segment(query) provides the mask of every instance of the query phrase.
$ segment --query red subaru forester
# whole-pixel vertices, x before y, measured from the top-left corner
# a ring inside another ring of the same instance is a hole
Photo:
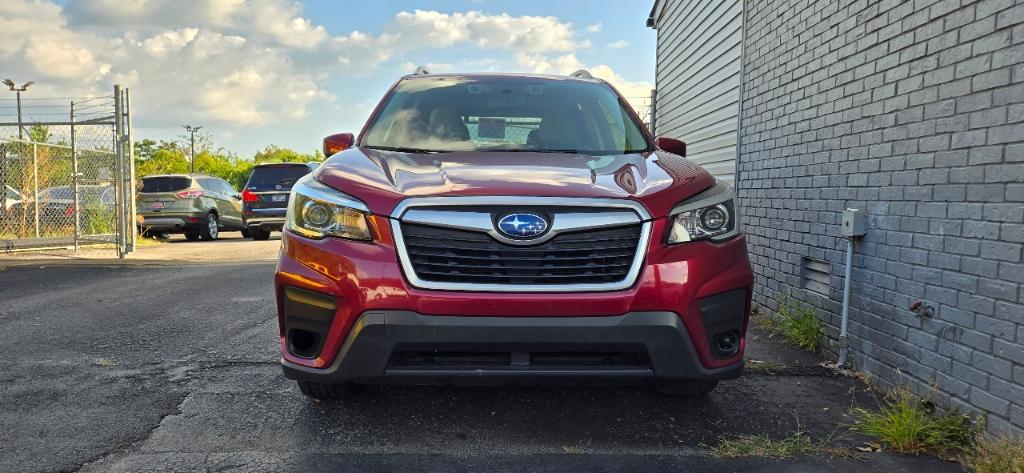
[[[720,379],[737,378],[741,370],[753,278],[731,188],[686,158],[684,142],[652,137],[616,89],[582,71],[569,76],[482,74],[432,74],[421,71],[400,79],[388,92],[356,140],[352,134],[332,135],[323,141],[329,161],[293,186],[275,281],[284,375],[297,381],[303,394],[322,399],[341,398],[353,384],[404,383],[514,383],[551,382],[647,383],[674,394],[699,395],[711,391]]]

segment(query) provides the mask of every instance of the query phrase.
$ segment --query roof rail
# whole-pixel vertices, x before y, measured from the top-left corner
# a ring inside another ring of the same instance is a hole
[[[588,79],[592,79],[594,78],[588,71],[584,69],[580,69],[569,75],[572,77],[583,78]]]
[[[422,66],[418,66],[413,73],[413,75],[428,75],[430,74],[429,70],[426,67]]]

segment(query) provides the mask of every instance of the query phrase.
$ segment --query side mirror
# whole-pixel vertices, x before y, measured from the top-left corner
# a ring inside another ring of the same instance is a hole
[[[339,152],[349,148],[354,144],[355,138],[352,133],[340,133],[327,136],[323,141],[323,152],[325,157],[329,157]]]
[[[659,149],[684,157],[686,156],[686,143],[680,140],[666,137],[660,137],[656,138],[656,145]]]

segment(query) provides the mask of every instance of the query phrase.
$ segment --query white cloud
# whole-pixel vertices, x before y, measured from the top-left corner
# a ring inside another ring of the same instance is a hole
[[[568,52],[587,46],[588,42],[577,40],[572,24],[554,17],[526,16],[515,17],[505,14],[491,15],[473,11],[462,13],[444,13],[433,11],[416,10],[412,12],[399,12],[380,34],[374,35],[356,31],[333,38],[329,44],[336,53],[337,62],[343,66],[358,65],[363,72],[397,57],[405,56],[419,50],[472,46],[488,50],[494,49],[534,54]]]
[[[574,53],[553,57],[523,54],[517,55],[517,61],[519,65],[527,70],[538,73],[561,74],[569,74],[580,69],[586,69],[595,77],[606,81],[614,87],[626,98],[632,102],[635,107],[643,104],[654,86],[650,83],[645,81],[628,81],[607,65],[601,64],[588,67],[577,58]]]
[[[226,30],[224,32],[254,35],[285,47],[309,49],[314,48],[328,38],[325,28],[302,16],[302,8],[298,3],[288,0],[190,0],[186,3],[176,0],[77,0],[69,3],[66,12],[71,24],[91,27],[106,26],[121,28],[127,25],[139,30],[172,29],[192,27]]]
[[[279,0],[244,2],[237,0],[197,2],[184,9],[180,3],[162,0],[74,1],[65,10],[46,0],[4,0],[0,2],[0,69],[17,72],[9,74],[38,82],[34,94],[57,96],[108,93],[115,82],[132,88],[136,121],[143,127],[167,126],[186,120],[253,126],[265,125],[279,119],[301,119],[314,101],[331,101],[334,97],[322,91],[317,79],[321,72],[296,64],[288,49],[310,49],[328,39],[325,29],[301,18],[297,5]],[[245,22],[251,26],[246,29],[238,27]]]
[[[513,17],[507,14],[490,15],[475,11],[447,14],[434,11],[417,10],[411,13],[402,11],[395,16],[391,30],[417,46],[445,47],[461,44],[471,44],[484,49],[498,48],[535,53],[572,51],[579,46],[571,24],[550,16],[523,16]]]
[[[323,26],[314,25],[311,21],[301,16],[301,7],[277,0],[260,0],[245,3],[247,8],[228,9],[228,11],[242,11],[237,19],[247,25],[251,25],[253,31],[268,36],[281,45],[298,48],[312,49],[328,38],[328,36]]]
[[[419,10],[398,13],[376,33],[350,31],[330,37],[324,27],[305,17],[300,5],[292,0],[190,0],[187,6],[176,0],[72,0],[63,8],[53,0],[0,0],[0,70],[7,71],[13,80],[36,80],[33,93],[54,96],[108,94],[116,82],[132,88],[135,120],[140,129],[177,126],[185,121],[229,127],[255,127],[304,118],[315,103],[336,104],[336,97],[324,90],[325,84],[337,76],[367,76],[384,63],[407,72],[422,64],[433,72],[506,70],[566,73],[585,67],[574,53],[589,46],[589,41],[580,38],[572,24],[551,16],[515,16],[472,11],[449,13]],[[612,82],[628,96],[651,85],[625,80],[605,65],[596,65],[591,72]],[[459,60],[448,55],[425,64],[413,59],[435,59],[433,50],[466,52],[471,59]],[[488,52],[488,58],[473,58],[473,50]],[[587,27],[588,32],[600,31],[600,23]]]
[[[607,47],[610,49],[622,49],[628,46],[630,44],[626,41],[624,40],[620,40],[608,44]]]
[[[604,25],[600,22],[597,23],[589,25],[585,28],[587,32],[592,33],[597,33],[601,31]]]
[[[97,57],[93,51],[103,46],[102,39],[83,33],[78,33],[67,29],[59,7],[47,2],[34,2],[26,0],[5,0],[0,3],[0,62],[8,71],[31,75],[33,80],[40,81],[35,78],[52,78],[60,80],[84,78],[88,81],[96,80],[110,71],[111,66]]]
[[[158,58],[164,57],[170,52],[175,52],[179,51],[195,39],[199,31],[197,28],[184,28],[180,30],[166,31],[155,36],[148,38],[142,42],[143,49],[152,56]]]

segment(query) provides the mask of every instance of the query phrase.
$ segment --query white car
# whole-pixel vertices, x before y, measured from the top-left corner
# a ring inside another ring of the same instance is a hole
[[[23,204],[24,197],[20,192],[8,185],[4,185],[6,197],[3,202],[3,204],[0,208],[0,216],[9,215],[12,209]]]

